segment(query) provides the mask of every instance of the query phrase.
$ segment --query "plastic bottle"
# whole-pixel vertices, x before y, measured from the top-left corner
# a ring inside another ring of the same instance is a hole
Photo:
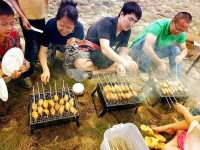
[[[148,89],[143,92],[139,95],[139,99],[142,101],[146,99],[150,94],[153,90],[153,89],[154,88],[150,87]]]

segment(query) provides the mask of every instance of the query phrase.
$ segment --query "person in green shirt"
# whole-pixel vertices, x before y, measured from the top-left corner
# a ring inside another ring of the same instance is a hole
[[[164,18],[156,21],[152,23],[144,29],[142,33],[133,41],[130,47],[130,54],[132,58],[139,61],[140,78],[145,81],[149,80],[148,72],[151,68],[151,66],[152,62],[156,64],[158,66],[158,70],[161,71],[165,71],[166,73],[166,66],[162,59],[167,57],[169,58],[170,70],[174,73],[180,78],[182,67],[181,63],[183,59],[187,54],[187,48],[185,43],[186,37],[184,32],[187,31],[191,24],[192,20],[192,16],[187,12],[179,12],[172,20]]]

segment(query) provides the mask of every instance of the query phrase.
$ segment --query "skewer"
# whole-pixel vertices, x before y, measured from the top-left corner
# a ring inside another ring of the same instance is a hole
[[[63,81],[63,85],[62,92],[63,90],[62,94],[62,98],[64,98],[65,87],[64,84],[64,79]]]
[[[33,101],[35,104],[35,97],[34,86],[33,87]]]
[[[49,82],[50,95],[51,100],[53,100],[52,95],[51,86]]]
[[[46,97],[44,91],[43,83],[42,82],[42,87],[43,95],[43,99],[46,100]]]
[[[42,99],[40,97],[40,91],[38,82],[37,81],[38,93],[38,99]]]
[[[55,92],[57,96],[58,94],[56,86],[56,81],[54,82],[55,84]]]
[[[167,92],[167,95],[174,107],[174,104],[169,94]],[[176,102],[177,102],[177,101],[174,95],[173,94],[172,92],[171,94],[172,96]],[[163,78],[165,78],[165,76],[161,73],[160,73]],[[168,75],[166,74],[167,79],[168,77]],[[170,90],[171,90],[171,89],[170,88]],[[167,100],[167,97],[166,98]],[[170,108],[171,108],[171,107],[170,106]]]

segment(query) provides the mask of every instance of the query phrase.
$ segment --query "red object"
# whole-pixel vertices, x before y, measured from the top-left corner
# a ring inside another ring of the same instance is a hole
[[[84,41],[80,43],[76,43],[78,44],[78,49],[81,50],[85,51],[94,50],[101,50],[99,46],[98,45],[87,40],[82,40]]]
[[[184,150],[184,143],[186,136],[187,132],[185,129],[184,132],[183,130],[179,136],[178,135],[177,141],[178,145],[180,149],[180,150]]]
[[[6,52],[10,49],[14,47],[18,47],[18,48],[22,49],[22,47],[20,43],[20,37],[18,31],[15,29],[13,29],[8,37],[6,37],[5,41],[2,43],[0,43],[0,58],[2,59]]]

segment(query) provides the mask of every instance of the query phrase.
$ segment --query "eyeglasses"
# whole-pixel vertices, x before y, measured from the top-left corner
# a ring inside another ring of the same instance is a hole
[[[58,24],[57,25],[58,29],[68,31],[66,32],[73,33],[75,28],[76,27],[71,28],[71,29]]]
[[[183,30],[177,27],[176,23],[174,21],[175,32],[184,32],[188,30]]]

